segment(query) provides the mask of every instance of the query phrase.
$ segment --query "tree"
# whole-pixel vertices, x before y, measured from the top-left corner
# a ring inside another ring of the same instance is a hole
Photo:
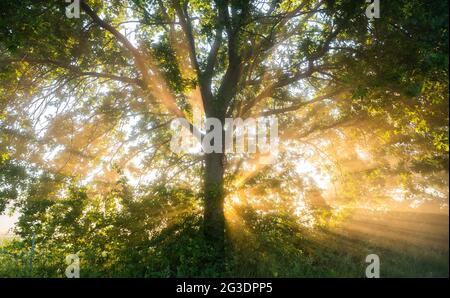
[[[13,146],[11,160],[27,161],[29,167],[43,168],[53,174],[85,177],[98,166],[105,180],[97,185],[100,189],[108,184],[108,178],[117,177],[117,169],[126,169],[138,175],[142,172],[154,173],[160,183],[172,183],[171,179],[182,172],[193,180],[201,170],[203,202],[203,232],[213,251],[211,263],[223,269],[225,252],[225,230],[224,199],[237,186],[254,178],[236,176],[242,164],[250,160],[258,165],[258,158],[214,153],[193,155],[175,154],[168,150],[170,120],[177,116],[188,119],[191,130],[195,130],[192,117],[194,108],[202,109],[206,117],[219,119],[223,126],[226,117],[249,117],[277,115],[281,123],[280,138],[296,140],[319,134],[324,135],[331,129],[358,127],[367,132],[386,118],[393,118],[395,123],[379,128],[382,132],[396,130],[402,131],[389,144],[393,146],[402,136],[411,136],[410,123],[423,135],[405,143],[427,147],[418,154],[415,164],[422,162],[448,172],[448,124],[448,115],[440,107],[449,105],[445,94],[449,84],[442,76],[448,73],[447,19],[444,14],[447,4],[436,1],[427,7],[419,1],[390,1],[383,10],[381,19],[370,20],[365,16],[366,4],[352,1],[242,1],[238,0],[192,1],[181,0],[165,1],[80,1],[81,15],[79,19],[65,17],[65,1],[6,1],[2,10],[0,29],[1,40],[2,82],[0,93],[5,100],[2,126],[11,139],[6,146],[12,147],[12,140],[22,146]],[[142,153],[141,166],[129,166],[129,159]],[[431,18],[416,19],[413,9],[419,9]],[[433,104],[426,108],[427,120],[420,118],[427,103]],[[44,155],[53,152],[51,165]],[[407,53],[403,60],[398,60],[399,54]],[[128,124],[128,132],[118,128]],[[392,152],[378,152],[384,156]]]

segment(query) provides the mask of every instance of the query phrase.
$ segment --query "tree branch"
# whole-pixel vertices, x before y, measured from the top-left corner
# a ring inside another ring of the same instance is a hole
[[[69,70],[73,74],[79,76],[87,76],[99,78],[105,78],[125,83],[130,84],[137,85],[141,87],[144,85],[144,82],[139,79],[135,78],[135,79],[118,75],[106,73],[91,71],[83,71],[78,67],[73,65],[67,64],[63,62],[49,59],[42,59],[28,58],[25,56],[21,58],[12,58],[4,59],[0,60],[1,63],[6,63],[25,62],[33,64],[44,64],[53,65],[57,67]]]
[[[258,114],[258,117],[263,117],[280,114],[288,112],[295,111],[305,106],[315,103],[319,102],[342,93],[346,91],[347,90],[342,89],[324,95],[318,96],[314,98],[311,100],[292,105],[291,106],[282,108],[274,109],[262,112]]]
[[[185,35],[187,41],[189,52],[190,59],[197,73],[197,77],[201,76],[199,65],[196,55],[195,41],[193,33],[192,27],[187,11],[187,2],[184,3],[186,4],[182,7],[179,1],[173,1],[179,20],[181,26]]]
[[[80,0],[80,6],[92,19],[97,25],[103,28],[111,33],[132,55],[138,68],[142,75],[145,82],[149,79],[148,69],[147,69],[144,56],[140,53],[138,49],[136,49],[126,37],[113,27],[102,19],[86,4],[84,0]]]

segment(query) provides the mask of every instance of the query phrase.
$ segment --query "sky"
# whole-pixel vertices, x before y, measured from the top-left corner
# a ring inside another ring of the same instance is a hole
[[[0,238],[3,236],[8,235],[12,235],[11,227],[12,229],[14,225],[18,218],[18,214],[14,214],[12,215],[0,215]]]

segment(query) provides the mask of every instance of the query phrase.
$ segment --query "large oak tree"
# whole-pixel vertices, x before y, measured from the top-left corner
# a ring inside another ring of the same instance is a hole
[[[80,1],[80,18],[67,18],[65,11],[68,4],[63,1],[23,1],[2,1],[0,27],[1,107],[3,194],[2,206],[17,196],[25,181],[20,178],[25,168],[43,169],[53,174],[87,179],[101,189],[120,171],[164,184],[177,183],[179,175],[192,183],[193,190],[202,194],[203,233],[213,249],[213,264],[223,267],[226,225],[223,200],[255,177],[238,173],[249,163],[258,168],[258,156],[216,153],[202,154],[176,154],[169,151],[170,121],[177,117],[186,118],[192,125],[194,108],[202,110],[205,116],[218,118],[223,125],[226,117],[253,117],[274,115],[278,117],[282,149],[277,164],[283,167],[293,158],[289,149],[301,150],[305,144],[324,155],[332,154],[333,147],[351,142],[333,131],[378,135],[379,139],[372,138],[365,144],[374,150],[373,175],[397,177],[416,191],[420,183],[446,185],[448,177],[448,58],[448,21],[443,12],[448,10],[446,1],[390,1],[382,4],[380,19],[368,19],[365,13],[368,4],[363,1],[261,0],[252,1],[234,0],[186,0]],[[360,172],[353,171],[346,179],[360,180]],[[323,140],[315,143],[309,139],[314,136]],[[131,164],[132,158],[138,158],[138,164]],[[342,182],[342,192],[348,187]]]

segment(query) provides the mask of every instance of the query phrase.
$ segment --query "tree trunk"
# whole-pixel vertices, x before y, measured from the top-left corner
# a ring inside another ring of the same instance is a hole
[[[204,188],[204,233],[207,244],[212,249],[211,262],[208,266],[214,266],[218,273],[222,273],[224,269],[225,253],[225,229],[224,206],[224,153],[210,153],[205,155]]]

